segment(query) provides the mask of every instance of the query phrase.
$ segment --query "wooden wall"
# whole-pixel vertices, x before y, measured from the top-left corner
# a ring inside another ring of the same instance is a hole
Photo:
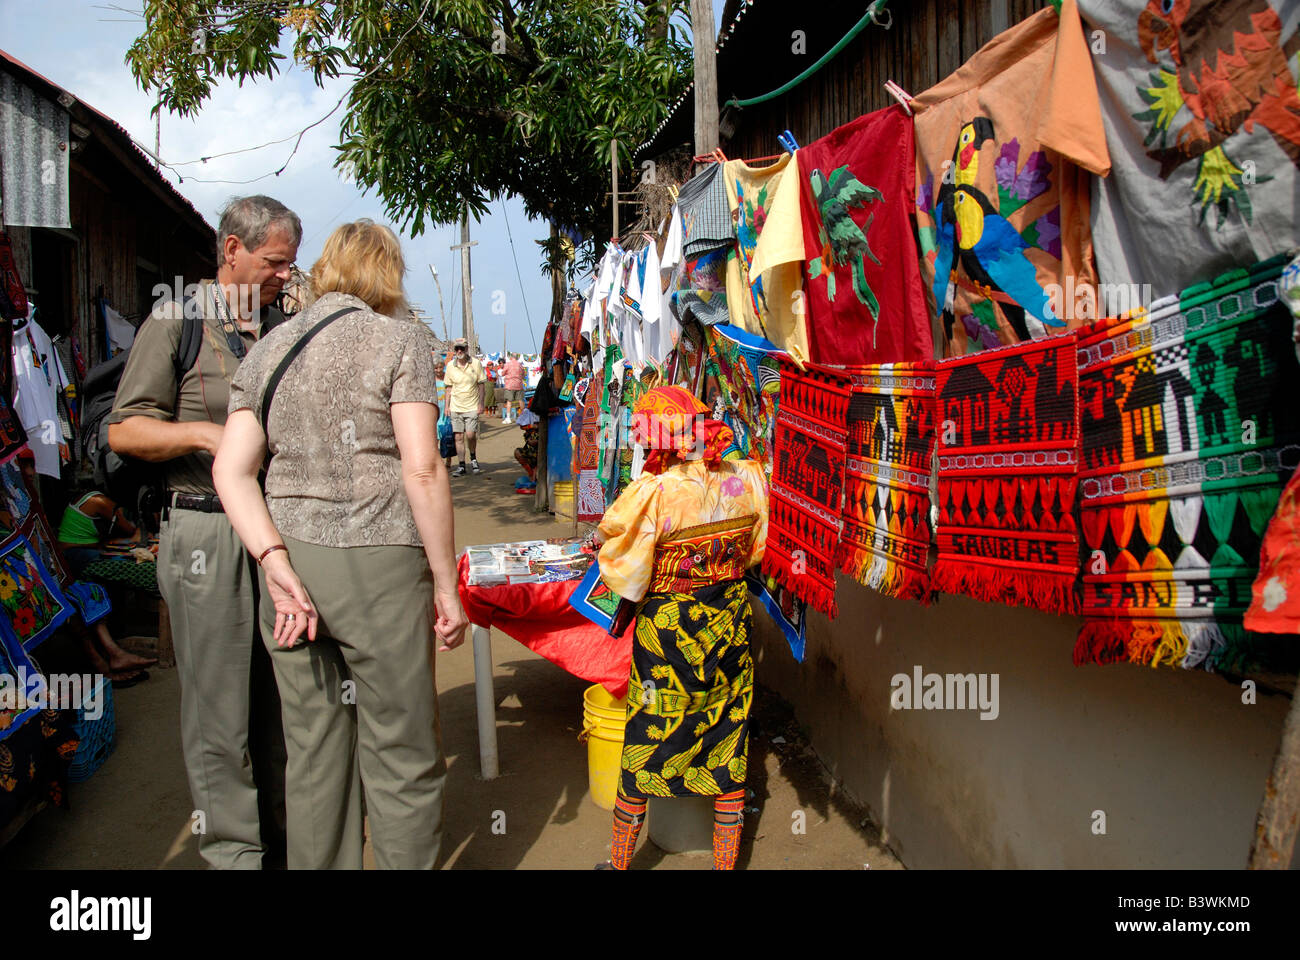
[[[781,97],[741,110],[734,136],[724,139],[724,152],[731,158],[753,158],[781,152],[775,136],[788,128],[802,145],[810,142],[857,117],[895,102],[882,85],[891,79],[915,95],[950,75],[994,36],[1048,5],[1047,0],[911,0],[888,5],[894,22],[888,30],[869,24],[851,43],[811,77]],[[774,89],[798,71],[786,75],[775,67],[762,73],[769,89]],[[739,58],[749,44],[743,19],[733,40],[738,49],[729,55]],[[786,31],[772,26],[771,32],[780,32],[781,42],[786,44]],[[722,86],[719,91],[724,98],[735,93]],[[745,15],[751,17],[763,8],[759,5]],[[730,53],[724,46],[719,61]],[[798,24],[797,18],[791,17],[787,24]]]
[[[136,215],[127,205],[114,199],[106,183],[74,168],[71,186],[71,215],[74,229],[81,237],[82,288],[79,292],[79,334],[88,364],[98,363],[101,356],[103,332],[96,320],[93,302],[101,286],[110,305],[123,314],[136,313]]]

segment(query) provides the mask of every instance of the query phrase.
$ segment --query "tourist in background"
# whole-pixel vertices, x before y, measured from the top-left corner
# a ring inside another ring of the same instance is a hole
[[[504,423],[511,423],[513,419],[517,419],[523,408],[525,372],[517,354],[509,354],[501,373],[503,388],[505,412]]]
[[[478,360],[469,356],[467,339],[460,338],[454,343],[453,356],[445,372],[448,397],[448,408],[454,431],[456,452],[459,462],[452,476],[461,477],[466,474],[466,454],[467,450],[473,472],[477,474],[481,472],[476,456],[478,425],[478,418],[485,410],[486,374]]]

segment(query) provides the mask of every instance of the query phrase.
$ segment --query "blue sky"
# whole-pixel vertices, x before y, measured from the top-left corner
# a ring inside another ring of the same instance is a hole
[[[140,10],[139,0],[0,0],[0,47],[123,126],[138,141],[153,149],[155,134],[151,97],[139,91],[124,61],[125,52],[142,27],[142,20],[108,5]],[[280,167],[292,151],[293,142],[185,166],[164,173],[214,226],[227,198],[248,193],[269,193],[295,210],[305,225],[298,263],[309,269],[334,226],[363,216],[388,223],[380,200],[345,181],[332,164],[342,110],[306,134],[285,173],[244,184],[211,181],[242,181],[262,177]],[[535,242],[549,233],[544,223],[527,221],[520,202],[509,198],[479,224],[471,224],[475,324],[483,350],[501,350],[503,332],[509,350],[532,352],[550,308],[550,286],[539,270],[540,251]],[[327,113],[346,91],[346,77],[318,89],[305,72],[290,68],[273,81],[239,86],[232,81],[221,83],[198,118],[184,119],[163,113],[161,124],[161,157],[172,165],[285,137]],[[441,333],[438,298],[428,265],[438,270],[449,327],[455,336],[460,328],[459,256],[448,248],[459,241],[459,224],[428,227],[419,238],[403,237],[408,294]],[[507,236],[507,220],[522,281],[522,292]],[[724,0],[714,0],[715,28]]]

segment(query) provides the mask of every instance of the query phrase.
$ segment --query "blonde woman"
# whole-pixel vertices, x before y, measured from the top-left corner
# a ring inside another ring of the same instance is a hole
[[[263,641],[269,649],[281,695],[288,754],[288,864],[290,868],[361,868],[364,797],[376,863],[382,868],[433,868],[439,852],[445,765],[438,742],[436,692],[431,683],[434,635],[446,651],[462,643],[467,622],[457,596],[450,483],[437,449],[438,408],[431,331],[408,318],[402,282],[405,269],[397,237],[385,227],[363,220],[336,229],[311,272],[316,302],[259,342],[246,357],[231,385],[229,417],[213,471],[216,487],[236,532],[261,568]],[[264,499],[257,477],[269,450]]]

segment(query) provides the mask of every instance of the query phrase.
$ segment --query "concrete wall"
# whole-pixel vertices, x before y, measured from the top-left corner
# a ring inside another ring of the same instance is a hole
[[[1259,691],[1255,705],[1243,705],[1241,686],[1203,672],[1124,665],[1074,667],[1071,655],[1078,620],[945,595],[933,606],[888,599],[841,576],[837,595],[841,614],[833,623],[811,610],[804,664],[795,663],[784,638],[758,604],[754,613],[758,680],[788,698],[822,760],[849,795],[867,806],[891,847],[910,868],[1243,868],[1248,856],[1258,806],[1290,699]],[[1000,714],[982,721],[977,710],[890,710],[891,678],[921,665],[927,673],[997,673]],[[1091,832],[1095,810],[1106,812],[1106,835]]]

